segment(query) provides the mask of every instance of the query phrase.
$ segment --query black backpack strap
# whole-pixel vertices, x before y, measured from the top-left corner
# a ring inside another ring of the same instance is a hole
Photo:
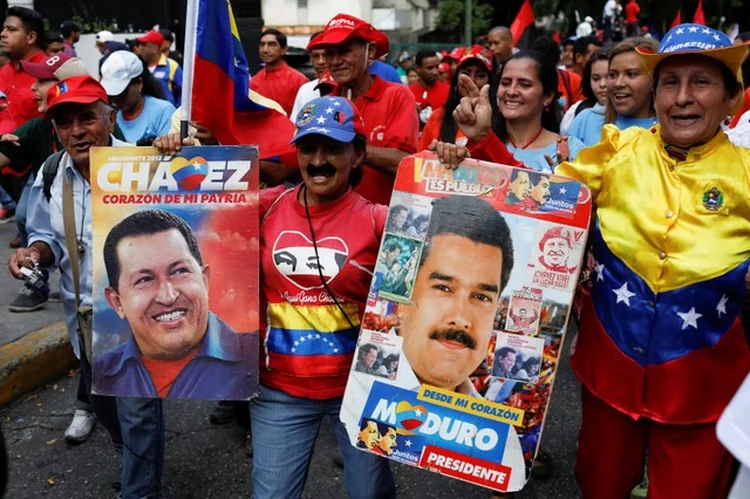
[[[62,158],[65,153],[64,149],[53,154],[46,159],[42,166],[43,184],[43,192],[47,201],[49,201],[51,197],[51,186],[56,176]]]

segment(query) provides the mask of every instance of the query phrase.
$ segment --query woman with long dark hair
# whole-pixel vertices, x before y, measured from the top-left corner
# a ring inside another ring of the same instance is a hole
[[[493,69],[493,56],[488,50],[478,45],[469,48],[461,49],[463,52],[451,81],[450,93],[445,106],[434,111],[427,122],[420,138],[419,150],[426,150],[435,139],[446,142],[454,142],[460,144],[466,144],[466,139],[455,124],[452,114],[456,107],[464,96],[458,84],[460,75],[467,75],[480,88],[489,83],[493,92],[496,88],[496,82]]]
[[[575,117],[588,108],[593,112],[604,116],[607,100],[607,95],[608,69],[609,65],[608,58],[608,52],[604,49],[599,49],[592,54],[584,67],[582,82],[582,92],[584,96],[584,100],[575,103],[565,114],[561,123],[561,133],[567,133]]]
[[[501,69],[497,95],[497,103],[500,113],[493,113],[493,123],[492,128],[495,133],[517,159],[535,170],[549,172],[553,166],[575,157],[584,146],[579,140],[573,137],[563,137],[559,134],[562,111],[557,98],[558,72],[554,64],[542,54],[533,50],[519,52],[509,59]]]
[[[142,59],[129,51],[117,51],[109,55],[102,65],[101,70],[102,78],[101,83],[107,92],[111,104],[117,111],[117,123],[128,142],[140,145],[150,145],[155,138],[169,133],[171,125],[171,118],[176,109],[165,97],[162,85],[155,79]]]

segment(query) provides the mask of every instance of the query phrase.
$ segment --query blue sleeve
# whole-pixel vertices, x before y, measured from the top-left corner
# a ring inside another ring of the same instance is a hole
[[[50,216],[50,209],[49,202],[46,198],[43,191],[43,169],[40,168],[33,185],[30,189],[28,196],[28,208],[26,224],[26,228],[28,235],[28,246],[35,242],[40,241],[46,243],[53,253],[55,260],[54,264],[58,266],[62,258],[62,249],[58,243],[51,225]],[[64,168],[64,164],[60,163],[59,168]]]
[[[175,86],[174,91],[174,97],[175,107],[181,107],[182,87],[183,73],[182,68],[178,65],[173,78],[173,82]]]
[[[568,143],[570,156],[569,161],[573,161],[578,155],[580,151],[586,147],[586,146],[581,140],[576,137],[569,136]]]
[[[170,132],[172,123],[172,117],[176,110],[175,106],[167,101],[161,101],[162,108],[160,113],[154,123],[154,130],[157,137],[165,135]]]
[[[585,144],[585,140],[586,118],[589,113],[589,110],[583,110],[579,115],[574,118],[572,122],[568,128],[567,133],[569,137],[577,139]]]
[[[370,73],[378,75],[382,79],[389,82],[400,84],[402,84],[402,81],[398,73],[394,67],[390,65],[379,60],[374,60],[370,67]]]

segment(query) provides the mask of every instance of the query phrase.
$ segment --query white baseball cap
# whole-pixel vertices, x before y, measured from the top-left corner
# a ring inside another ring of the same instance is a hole
[[[100,82],[109,96],[117,96],[124,92],[131,81],[142,74],[144,70],[144,65],[140,58],[134,53],[124,50],[111,53],[101,66],[101,71],[102,77]]]
[[[96,42],[106,43],[114,40],[114,36],[113,33],[107,30],[98,31],[95,37]]]

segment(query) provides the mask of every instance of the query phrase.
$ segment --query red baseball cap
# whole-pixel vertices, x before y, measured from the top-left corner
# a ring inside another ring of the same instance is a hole
[[[487,49],[480,45],[475,45],[471,47],[467,47],[463,49],[463,54],[460,56],[458,66],[462,66],[465,62],[475,60],[481,62],[489,72],[493,71],[494,62],[492,53]]]
[[[62,80],[69,77],[84,75],[88,74],[88,70],[82,60],[67,53],[62,52],[51,55],[44,63],[35,63],[24,61],[20,62],[23,71],[38,79],[55,80]]]
[[[375,58],[378,58],[388,53],[389,49],[389,41],[387,36],[375,28],[370,24],[356,17],[345,14],[339,14],[330,20],[323,32],[313,40],[311,40],[307,46],[308,51],[334,45],[338,45],[351,40],[361,40],[375,44],[376,48]]]
[[[165,40],[163,35],[159,32],[154,30],[150,30],[146,34],[136,38],[136,41],[143,44],[152,43],[156,44],[160,46],[164,43]]]
[[[52,109],[59,105],[67,103],[90,104],[100,100],[108,104],[108,98],[106,92],[99,82],[89,75],[83,76],[75,76],[58,82],[50,88],[47,94],[48,109],[45,116],[50,117]]]

